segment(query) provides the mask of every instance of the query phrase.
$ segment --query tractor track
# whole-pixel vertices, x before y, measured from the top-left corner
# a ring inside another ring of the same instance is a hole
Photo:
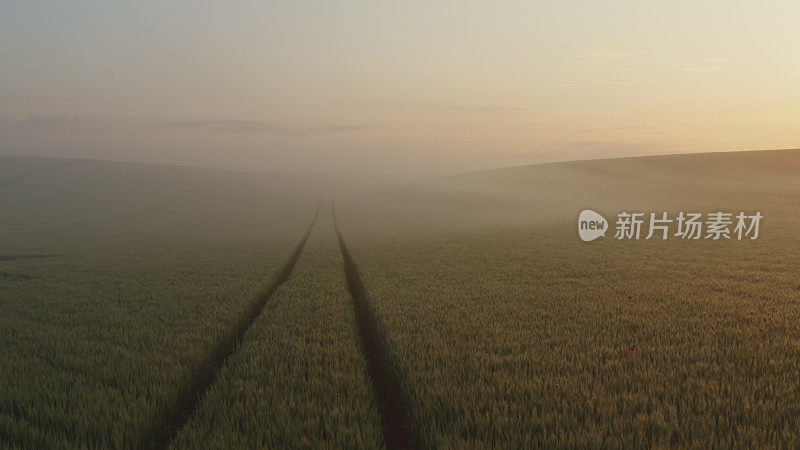
[[[244,335],[261,313],[276,290],[289,279],[294,267],[302,252],[316,222],[320,208],[321,202],[317,206],[312,222],[301,241],[267,290],[252,303],[248,307],[232,329],[218,343],[209,355],[205,358],[205,362],[193,374],[188,385],[179,396],[178,400],[167,414],[167,419],[163,422],[141,443],[140,448],[157,449],[167,448],[180,431],[189,421],[203,400],[207,391],[214,385],[219,371],[236,351],[240,344]]]
[[[389,345],[382,326],[371,305],[369,297],[361,279],[356,265],[346,246],[344,239],[339,229],[334,205],[333,209],[334,225],[345,265],[345,273],[347,284],[353,303],[361,350],[366,363],[381,420],[384,442],[388,449],[406,449],[419,448],[420,439],[415,439],[411,424],[410,404],[400,382],[399,377],[390,356]]]

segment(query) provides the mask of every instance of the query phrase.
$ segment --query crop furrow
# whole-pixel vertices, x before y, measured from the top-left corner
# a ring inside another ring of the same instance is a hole
[[[368,294],[361,279],[353,259],[348,250],[338,225],[334,206],[334,223],[340,248],[344,259],[346,281],[353,303],[362,352],[366,361],[379,413],[386,447],[390,449],[402,449],[417,448],[419,440],[414,438],[411,426],[409,403],[391,359],[388,342],[379,319],[375,314],[371,306]]]
[[[296,263],[304,248],[319,214],[320,205],[318,205],[310,226],[299,244],[267,290],[250,305],[227,335],[223,337],[213,351],[192,377],[189,384],[174,406],[167,419],[156,431],[152,433],[140,447],[159,449],[168,447],[174,438],[190,419],[217,378],[218,372],[239,346],[245,333],[264,309],[268,301],[276,290],[288,280]]]

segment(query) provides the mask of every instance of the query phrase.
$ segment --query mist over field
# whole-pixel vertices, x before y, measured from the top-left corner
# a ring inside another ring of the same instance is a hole
[[[0,437],[12,445],[58,447],[92,445],[115,447],[322,446],[355,441],[364,448],[511,445],[637,445],[643,442],[671,445],[795,443],[797,335],[797,210],[787,206],[800,196],[800,151],[788,150],[609,159],[524,166],[401,182],[296,172],[264,173],[68,159],[0,157],[0,331],[3,341]],[[601,212],[613,224],[618,211],[763,213],[759,239],[617,240],[611,231],[595,243],[580,242],[576,232],[577,213],[586,207]]]
[[[501,1],[440,2],[294,1],[290,2],[22,1],[0,1],[0,360],[0,449],[257,449],[712,448],[800,448],[800,252],[800,27],[800,3],[787,0],[753,2]]]
[[[729,210],[761,211],[773,218],[794,217],[786,203],[800,187],[800,150],[780,150],[591,160],[533,165],[401,181],[360,174],[325,172],[248,172],[70,159],[0,157],[0,197],[5,210],[2,232],[6,246],[43,241],[51,236],[65,246],[69,243],[58,236],[63,233],[98,233],[120,236],[141,231],[170,230],[177,233],[192,228],[242,236],[260,235],[265,220],[281,220],[276,212],[290,207],[303,209],[320,199],[336,199],[339,203],[361,209],[366,221],[374,221],[377,232],[399,228],[423,226],[446,233],[482,226],[525,226],[540,223],[573,222],[580,210],[590,208],[612,216],[621,211],[661,212]]]

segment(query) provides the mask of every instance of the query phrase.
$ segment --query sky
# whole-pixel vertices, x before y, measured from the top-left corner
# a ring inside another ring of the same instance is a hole
[[[472,1],[214,1],[182,0],[137,2],[4,0],[0,4],[0,154],[94,158],[257,170],[326,170],[429,175],[552,161],[668,153],[800,148],[800,3],[792,1]]]

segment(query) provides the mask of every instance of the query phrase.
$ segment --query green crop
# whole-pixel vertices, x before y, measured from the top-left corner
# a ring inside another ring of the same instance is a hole
[[[800,358],[800,308],[797,243],[800,214],[790,204],[800,196],[800,151],[585,161],[488,171],[371,189],[336,197],[337,239],[330,200],[323,202],[310,236],[306,234],[318,199],[304,183],[213,171],[99,163],[51,164],[18,160],[0,170],[0,237],[0,443],[8,447],[341,448],[488,448],[799,447],[800,416],[797,362]],[[593,208],[613,222],[616,212],[761,211],[764,216],[759,240],[615,240],[612,232],[589,244],[578,239],[576,221],[581,208]]]
[[[225,367],[200,408],[174,442],[175,448],[344,448],[348,447],[375,448],[382,446],[381,427],[364,361],[360,353],[351,300],[345,285],[342,257],[335,238],[329,205],[323,211],[289,280],[274,293],[263,312],[245,336],[241,346]]]

